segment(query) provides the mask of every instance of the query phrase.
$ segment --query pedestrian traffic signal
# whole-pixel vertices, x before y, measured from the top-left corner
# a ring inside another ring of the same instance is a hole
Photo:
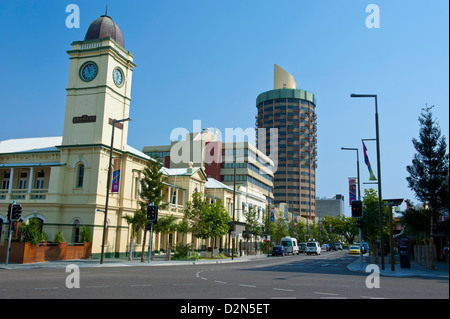
[[[147,208],[147,220],[150,221],[154,222],[157,221],[158,211],[158,206],[149,205]]]
[[[357,218],[361,218],[363,214],[362,201],[357,200],[353,200],[355,201],[352,201],[352,217]]]

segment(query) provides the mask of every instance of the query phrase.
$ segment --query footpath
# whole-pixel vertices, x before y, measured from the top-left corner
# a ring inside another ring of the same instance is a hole
[[[81,268],[84,267],[132,267],[140,266],[144,267],[161,266],[191,265],[215,264],[245,262],[266,259],[272,257],[265,254],[253,255],[232,258],[216,259],[184,260],[183,261],[175,260],[165,260],[165,257],[154,256],[150,262],[146,259],[142,263],[140,257],[129,261],[125,258],[105,258],[101,265],[99,259],[82,259],[74,260],[54,261],[25,264],[21,264],[9,263],[7,266],[4,262],[0,264],[0,270],[28,269],[45,268],[65,268],[70,265],[76,265]],[[449,278],[449,263],[438,262],[435,270],[430,270],[417,264],[411,260],[410,263],[410,268],[402,268],[399,263],[395,263],[395,270],[392,272],[390,263],[385,263],[385,269],[381,270],[381,265],[378,265],[380,275],[400,277],[417,276],[441,278]],[[359,257],[347,265],[347,269],[351,271],[365,273],[372,272],[367,266],[372,265],[369,261],[369,257],[363,257],[363,263]]]
[[[444,262],[437,262],[436,266],[436,270],[431,270],[414,262],[415,261],[411,260],[409,268],[402,268],[400,262],[395,263],[394,272],[391,268],[391,262],[385,262],[385,270],[381,269],[381,264],[377,264],[380,274],[381,275],[388,276],[401,277],[420,276],[424,277],[445,278],[449,279],[449,264]],[[348,265],[347,264],[347,269],[357,272],[369,273],[373,271],[373,267],[366,268],[370,265],[374,265],[369,262],[369,257],[364,255],[362,263],[359,257],[354,261]]]
[[[145,267],[152,266],[165,266],[188,265],[215,264],[224,263],[243,262],[267,258],[267,255],[263,254],[259,255],[252,255],[239,257],[218,259],[183,260],[166,260],[167,257],[153,256],[151,261],[149,262],[147,257],[143,263],[140,257],[137,257],[130,261],[125,258],[104,258],[102,265],[99,259],[85,259],[69,260],[53,261],[34,263],[22,264],[10,263],[6,266],[4,262],[0,264],[0,270],[5,269],[25,269],[48,268],[65,268],[70,265],[76,265],[81,268],[84,267],[127,267],[134,266],[132,267],[141,266]]]

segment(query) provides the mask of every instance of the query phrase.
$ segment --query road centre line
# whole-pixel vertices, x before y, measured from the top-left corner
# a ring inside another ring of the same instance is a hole
[[[338,296],[338,294],[334,293],[317,292],[313,292],[316,294],[323,295]]]
[[[243,287],[256,288],[256,286],[252,285],[239,284],[239,286]]]
[[[277,288],[273,288],[273,290],[282,291],[292,292],[295,290],[289,289]]]
[[[153,285],[149,284],[133,284],[135,285],[130,285],[130,287],[150,287]]]

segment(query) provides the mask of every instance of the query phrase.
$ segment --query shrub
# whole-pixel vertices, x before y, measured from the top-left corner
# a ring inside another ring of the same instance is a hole
[[[55,235],[54,239],[53,241],[57,243],[61,243],[66,242],[66,241],[62,232],[63,231],[58,231]]]
[[[84,225],[83,224],[80,234],[80,242],[84,243],[85,242],[92,242],[92,235],[88,227]]]
[[[36,246],[37,245],[41,242],[46,240],[46,236],[40,229],[40,223],[37,219],[31,218],[32,219],[28,219],[26,223],[22,225],[20,229],[21,235],[22,235],[25,242],[30,242],[32,246]]]

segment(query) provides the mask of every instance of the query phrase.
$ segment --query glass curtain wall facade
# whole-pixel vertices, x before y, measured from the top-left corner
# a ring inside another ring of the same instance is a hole
[[[316,105],[314,94],[303,90],[282,88],[265,92],[259,95],[256,102],[257,109],[256,128],[266,128],[266,154],[270,154],[270,128],[278,128],[278,168],[274,175],[274,204],[287,203],[289,212],[303,217],[312,219],[316,216],[315,191],[315,175],[317,151],[316,149],[317,137],[316,115],[315,110]]]

